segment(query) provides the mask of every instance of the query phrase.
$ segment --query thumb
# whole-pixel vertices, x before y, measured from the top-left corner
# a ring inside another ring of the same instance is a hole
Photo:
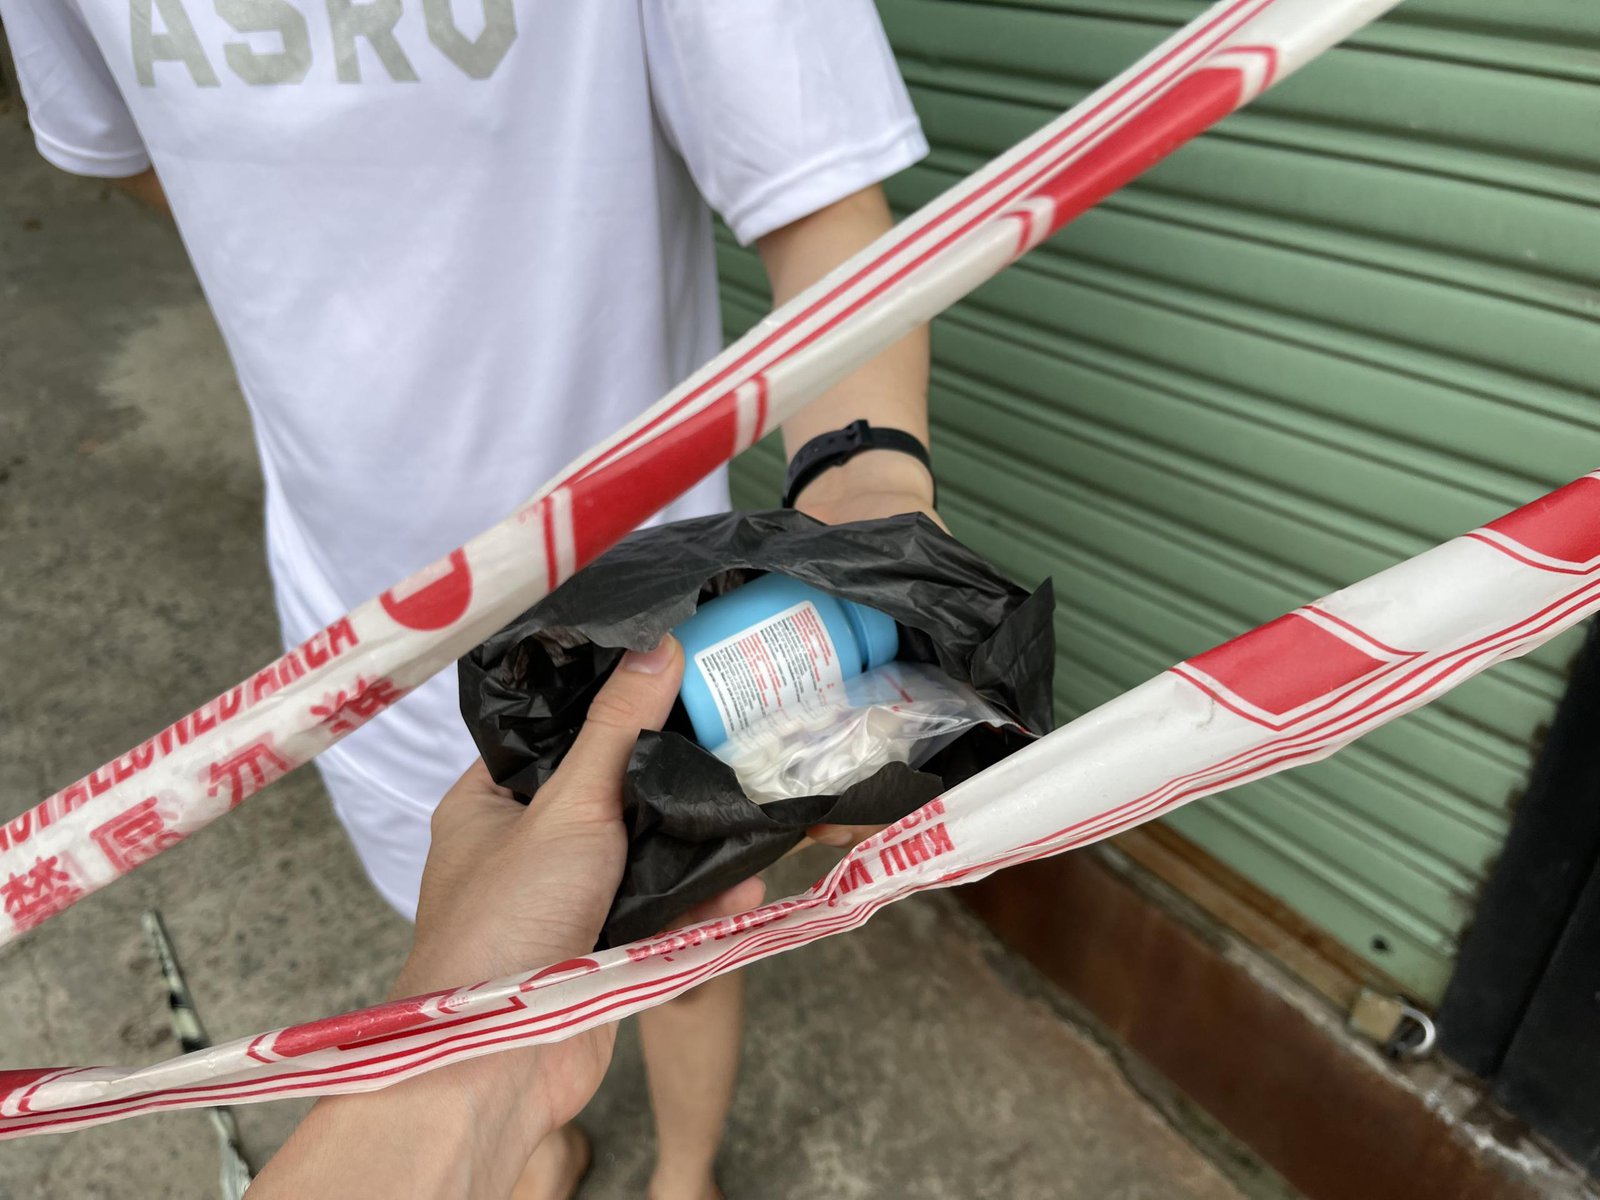
[[[582,729],[558,771],[574,784],[596,783],[612,789],[618,787],[641,729],[658,729],[671,711],[682,680],[683,658],[680,644],[668,634],[655,649],[644,653],[630,651],[624,655],[615,671],[592,700]]]

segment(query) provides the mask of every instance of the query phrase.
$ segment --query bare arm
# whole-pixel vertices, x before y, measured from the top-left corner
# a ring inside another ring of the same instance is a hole
[[[786,457],[792,457],[810,438],[859,420],[912,433],[928,445],[929,438],[927,395],[930,347],[928,328],[922,327],[898,341],[811,404],[782,427]],[[874,185],[768,235],[757,243],[773,289],[775,306],[785,302],[854,255],[894,224],[881,188]],[[921,511],[940,521],[934,509],[933,481],[927,469],[910,456],[894,451],[868,451],[817,476],[796,499],[797,508],[829,524]],[[809,828],[809,838],[838,848],[852,845],[879,827],[830,825]]]
[[[912,433],[927,444],[929,437],[927,402],[929,336],[925,326],[900,340],[803,410],[782,427],[786,453],[790,458],[808,439],[860,419]],[[888,230],[894,223],[881,188],[874,185],[758,239],[758,247],[772,287],[775,307],[792,298]],[[892,451],[870,451],[818,476],[802,493],[798,507],[829,523],[932,509],[933,489],[930,474],[914,458]]]

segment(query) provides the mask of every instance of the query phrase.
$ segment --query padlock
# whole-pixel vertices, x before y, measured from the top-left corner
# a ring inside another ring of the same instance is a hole
[[[1391,1058],[1421,1059],[1431,1053],[1437,1041],[1437,1033],[1431,1016],[1400,998],[1363,988],[1358,995],[1347,1018],[1347,1028],[1352,1032],[1376,1044]]]

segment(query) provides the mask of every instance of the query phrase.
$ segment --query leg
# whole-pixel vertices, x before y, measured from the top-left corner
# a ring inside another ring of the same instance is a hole
[[[731,1102],[742,1040],[744,989],[742,973],[735,973],[712,980],[684,996],[639,1015],[639,1026],[657,1132],[657,1163],[649,1190],[650,1200],[720,1200],[721,1195],[714,1182],[713,1169]]]
[[[573,1123],[554,1131],[541,1142],[529,1160],[508,1200],[570,1200],[587,1172],[592,1158],[592,1148],[586,1135]]]

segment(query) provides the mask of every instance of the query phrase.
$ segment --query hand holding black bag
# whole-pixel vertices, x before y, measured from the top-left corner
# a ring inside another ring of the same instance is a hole
[[[534,799],[574,741],[595,693],[627,649],[648,650],[705,602],[771,570],[888,614],[900,627],[900,659],[933,665],[955,682],[969,685],[1010,723],[975,725],[915,770],[897,761],[832,795],[802,796],[756,804],[747,798],[733,769],[695,741],[681,705],[662,731],[641,733],[625,778],[623,801],[630,848],[623,881],[602,936],[602,945],[618,945],[666,928],[685,911],[778,860],[816,824],[884,825],[901,817],[1052,728],[1053,592],[1048,580],[1031,595],[1008,581],[986,562],[920,514],[830,527],[789,509],[688,520],[632,534],[462,659],[459,668],[462,714],[494,778],[524,799]]]

